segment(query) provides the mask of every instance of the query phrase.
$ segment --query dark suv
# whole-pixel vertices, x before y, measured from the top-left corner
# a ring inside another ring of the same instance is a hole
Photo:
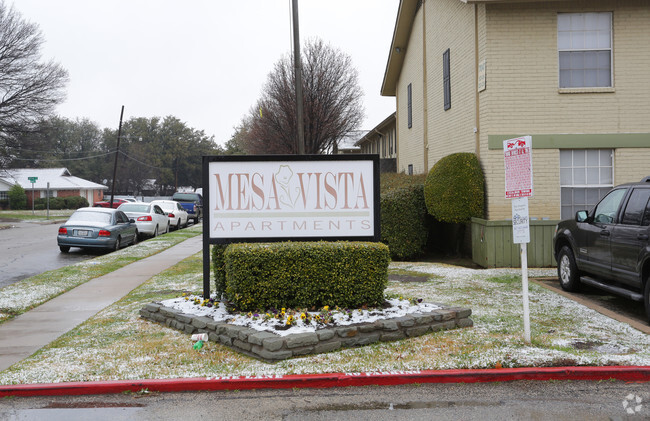
[[[648,319],[650,319],[650,175],[637,183],[631,183],[617,186],[607,193],[591,211],[578,211],[574,219],[563,221],[556,227],[554,238],[554,252],[558,265],[558,276],[563,289],[569,291],[577,291],[581,282],[636,301],[643,301]]]

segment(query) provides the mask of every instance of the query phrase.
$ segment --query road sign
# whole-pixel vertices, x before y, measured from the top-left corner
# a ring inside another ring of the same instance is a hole
[[[35,183],[38,179],[38,177],[28,177],[28,178],[31,184],[32,182],[32,184]]]
[[[532,146],[532,140],[530,135],[512,139],[503,141],[505,170],[505,197],[508,199],[522,197],[529,197],[533,196]]]

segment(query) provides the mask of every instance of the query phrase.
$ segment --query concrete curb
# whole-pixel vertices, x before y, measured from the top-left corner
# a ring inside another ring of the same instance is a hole
[[[558,380],[564,381],[573,380],[593,381],[612,380],[631,382],[650,382],[650,366],[607,366],[605,367],[569,367],[482,369],[465,370],[459,369],[386,372],[338,373],[294,375],[245,376],[202,378],[131,380],[15,385],[0,386],[0,397],[20,396],[88,395],[146,391],[151,392],[172,392],[268,389],[311,388],[323,388],[378,385],[376,386],[401,385],[423,383],[474,383],[531,380],[541,381]]]

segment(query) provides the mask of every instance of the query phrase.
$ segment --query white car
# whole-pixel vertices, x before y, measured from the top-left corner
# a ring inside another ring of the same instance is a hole
[[[188,213],[178,202],[170,200],[156,200],[151,202],[151,203],[159,206],[168,217],[171,227],[178,229],[188,226]]]
[[[163,234],[169,232],[170,224],[169,219],[161,208],[155,204],[140,202],[130,203],[122,203],[117,209],[125,213],[130,218],[134,219],[140,235],[146,235],[151,237],[155,237],[159,234]]]

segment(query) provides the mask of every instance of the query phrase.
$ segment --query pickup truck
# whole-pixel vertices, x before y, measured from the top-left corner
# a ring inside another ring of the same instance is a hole
[[[192,220],[194,224],[198,223],[202,216],[203,200],[201,194],[195,193],[185,193],[177,192],[172,195],[172,200],[180,203],[183,208],[187,211],[188,215],[188,219]]]
[[[650,175],[639,182],[620,185],[614,188],[590,211],[582,210],[577,212],[575,218],[561,222],[556,228],[554,239],[554,252],[558,265],[558,275],[561,287],[568,291],[577,291],[581,284],[586,284],[626,298],[644,303],[647,316],[650,321]]]

